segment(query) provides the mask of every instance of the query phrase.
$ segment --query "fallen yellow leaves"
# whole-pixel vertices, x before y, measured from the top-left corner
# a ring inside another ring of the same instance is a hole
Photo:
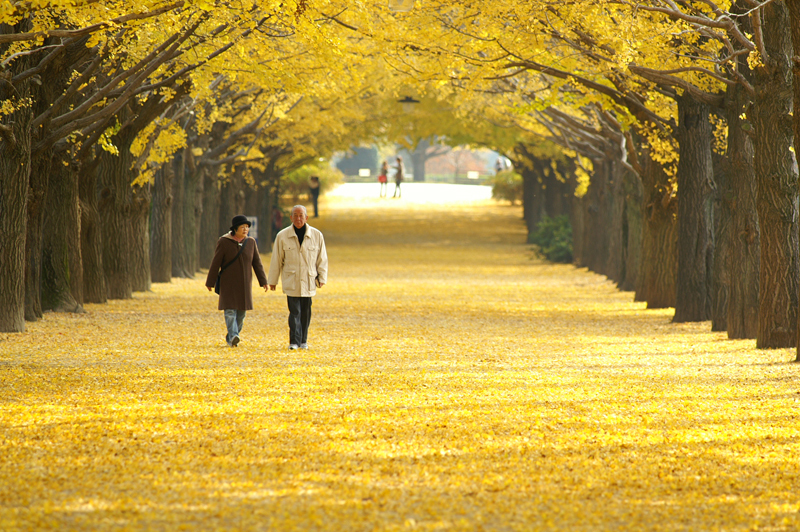
[[[284,296],[254,292],[256,310],[248,313],[239,349],[225,348],[223,320],[200,278],[155,285],[152,292],[88,309],[88,315],[49,314],[23,334],[0,336],[0,529],[161,530],[713,530],[800,530],[800,380],[789,350],[755,351],[753,341],[729,341],[703,324],[670,324],[670,311],[648,311],[601,277],[569,266],[551,265],[533,259],[525,244],[519,209],[492,205],[412,206],[389,202],[356,205],[329,203],[318,226],[326,235],[331,264],[330,282],[315,299],[309,352],[288,352]]]

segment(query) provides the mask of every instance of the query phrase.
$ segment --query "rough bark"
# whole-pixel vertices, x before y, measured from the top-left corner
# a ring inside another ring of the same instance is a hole
[[[588,267],[591,271],[604,275],[618,283],[622,278],[624,253],[622,232],[624,213],[624,196],[622,192],[624,177],[624,171],[618,162],[607,159],[594,161],[595,170],[586,194],[583,199],[584,209],[583,216],[582,261],[581,265]]]
[[[244,213],[246,197],[245,190],[244,181],[241,174],[241,170],[237,168],[231,174],[227,182],[222,185],[220,196],[219,223],[220,235],[229,229],[231,220],[235,215]]]
[[[583,206],[583,226],[579,229],[582,233],[583,248],[581,253],[582,261],[579,265],[586,267],[590,270],[602,274],[607,250],[604,214],[603,209],[603,194],[608,177],[607,173],[608,167],[601,161],[594,161],[594,171],[586,193],[583,197],[581,202]]]
[[[32,160],[28,194],[25,272],[25,321],[36,321],[44,315],[41,302],[41,260],[43,241],[43,227],[46,201],[53,156],[52,151],[48,150],[45,154]]]
[[[609,170],[609,178],[605,195],[605,212],[607,239],[607,254],[603,272],[607,277],[616,283],[620,283],[623,279],[625,247],[623,233],[623,229],[625,214],[624,182],[627,171],[622,165],[620,161],[614,160],[608,160]]]
[[[735,87],[729,90],[728,117],[728,154],[730,167],[727,195],[722,199],[730,204],[731,217],[728,261],[731,280],[726,323],[728,335],[731,339],[757,339],[758,329],[760,251],[760,231],[756,203],[757,190],[754,163],[754,150],[752,140],[742,128],[741,113],[748,101],[742,87]]]
[[[732,219],[732,213],[730,181],[729,175],[730,171],[729,162],[726,156],[714,153],[713,157],[714,179],[715,184],[713,221],[714,233],[714,251],[712,275],[713,275],[711,305],[711,331],[726,331],[729,300],[732,280],[730,276],[730,255],[732,235],[731,231]]]
[[[45,207],[43,242],[41,259],[42,267],[42,288],[41,297],[43,309],[59,312],[84,312],[82,305],[82,296],[83,272],[80,257],[80,208],[78,194],[78,177],[74,168],[64,164],[62,157],[57,157],[54,161]]]
[[[623,222],[624,268],[622,280],[619,284],[619,288],[624,291],[633,291],[637,288],[641,262],[642,244],[642,205],[643,193],[641,180],[632,173],[628,172],[624,183],[625,203],[625,209]]]
[[[676,294],[677,260],[677,203],[674,199],[669,177],[662,166],[650,157],[649,150],[644,149],[641,157],[644,171],[641,176],[645,198],[642,203],[642,244],[641,263],[635,300],[647,302],[647,308],[667,308],[675,306]]]
[[[202,171],[198,171],[191,162],[192,157],[191,152],[186,150],[187,170],[185,174],[184,200],[184,230],[182,241],[185,248],[186,268],[193,276],[198,270],[199,251],[198,246],[200,216],[202,215]]]
[[[152,210],[150,232],[150,253],[151,275],[152,282],[170,282],[172,274],[172,193],[173,167],[171,163],[166,163],[156,173],[153,187]]]
[[[10,128],[0,136],[0,177],[2,181],[0,188],[0,298],[4,302],[0,307],[0,332],[25,332],[25,258],[27,223],[27,199],[31,166],[30,158],[32,113],[30,107],[24,106],[11,113],[0,117],[0,126]],[[0,101],[15,101],[15,98],[24,98],[28,96],[27,87],[11,87],[4,83],[0,83]]]
[[[99,170],[99,178],[102,188],[100,194],[99,208],[102,234],[103,266],[107,287],[107,298],[112,299],[128,299],[132,297],[131,266],[131,250],[129,234],[130,229],[132,193],[131,186],[132,176],[130,171],[132,160],[126,135],[121,131],[115,137],[115,143],[119,150],[119,155],[102,152]]]
[[[688,322],[705,321],[711,318],[711,269],[713,258],[713,197],[714,189],[711,150],[711,131],[708,106],[687,96],[678,97],[679,119],[679,136],[680,154],[677,171],[678,193],[678,263],[674,322]]]
[[[98,172],[99,158],[92,158],[83,162],[80,169],[79,180],[79,192],[81,219],[80,230],[81,252],[83,271],[84,303],[105,303],[108,298],[108,293],[103,264],[101,220],[98,193]]]
[[[764,59],[765,66],[756,68],[753,76],[756,93],[753,104],[748,114],[754,127],[754,157],[758,191],[757,204],[761,243],[757,348],[781,348],[797,346],[799,269],[798,264],[798,179],[796,162],[793,151],[792,112],[793,108],[791,56],[792,52],[788,11],[782,0],[777,0],[762,7],[763,35],[767,55]]]
[[[216,168],[211,168],[204,174],[203,201],[203,210],[204,214],[201,220],[200,227],[199,250],[199,262],[202,268],[206,268],[212,262],[216,241],[223,234],[219,224],[220,198],[220,189]]]
[[[128,234],[130,255],[129,259],[130,265],[130,282],[133,291],[149,291],[151,287],[149,228],[149,216],[151,208],[151,186],[147,184],[143,186],[136,186],[131,191],[130,218]]]
[[[790,17],[789,24],[793,47],[795,51],[800,51],[800,0],[787,0],[787,4]],[[792,73],[793,101],[793,107],[800,109],[800,55],[796,52],[792,57],[793,66]],[[793,113],[793,130],[795,139],[800,139],[800,113]],[[800,342],[798,342],[798,350],[796,356],[796,361],[800,361]],[[800,319],[800,312],[798,312],[798,319]],[[797,329],[800,330],[800,325]]]
[[[172,277],[191,278],[194,273],[189,267],[189,260],[186,247],[184,244],[186,235],[185,223],[186,219],[185,212],[187,198],[186,191],[186,167],[184,159],[185,150],[180,150],[173,159],[174,175],[172,186],[173,206],[172,229],[173,240],[172,253]]]
[[[570,214],[570,197],[572,196],[574,188],[574,183],[570,183],[566,177],[572,171],[564,165],[561,164],[557,166],[561,178],[559,178],[555,171],[550,171],[546,176],[544,183],[543,190],[545,197],[545,211],[548,216],[552,218]],[[546,162],[550,167],[550,161]]]

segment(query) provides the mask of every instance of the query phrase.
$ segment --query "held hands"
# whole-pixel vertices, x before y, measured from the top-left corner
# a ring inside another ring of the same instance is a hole
[[[276,289],[276,285],[270,285],[268,286],[269,290],[275,291]],[[265,289],[266,291],[266,287],[265,285]]]

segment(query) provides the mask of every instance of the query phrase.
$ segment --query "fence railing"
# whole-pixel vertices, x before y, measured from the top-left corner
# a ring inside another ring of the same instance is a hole
[[[424,183],[442,183],[455,184],[478,185],[486,185],[490,184],[491,175],[481,175],[476,179],[469,178],[464,175],[455,176],[451,174],[449,175],[426,174]],[[377,174],[365,177],[356,175],[344,175],[343,183],[377,183]],[[407,174],[404,179],[404,182],[415,182],[412,174]],[[393,183],[391,175],[388,182]]]

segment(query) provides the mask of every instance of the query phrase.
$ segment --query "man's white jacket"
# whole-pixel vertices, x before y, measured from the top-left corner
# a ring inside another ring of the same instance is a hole
[[[281,230],[277,235],[274,243],[268,275],[268,285],[276,285],[280,276],[283,291],[287,296],[298,297],[313,297],[316,293],[317,281],[321,284],[327,284],[328,260],[323,236],[320,231],[306,224],[306,232],[301,247],[293,225]]]

